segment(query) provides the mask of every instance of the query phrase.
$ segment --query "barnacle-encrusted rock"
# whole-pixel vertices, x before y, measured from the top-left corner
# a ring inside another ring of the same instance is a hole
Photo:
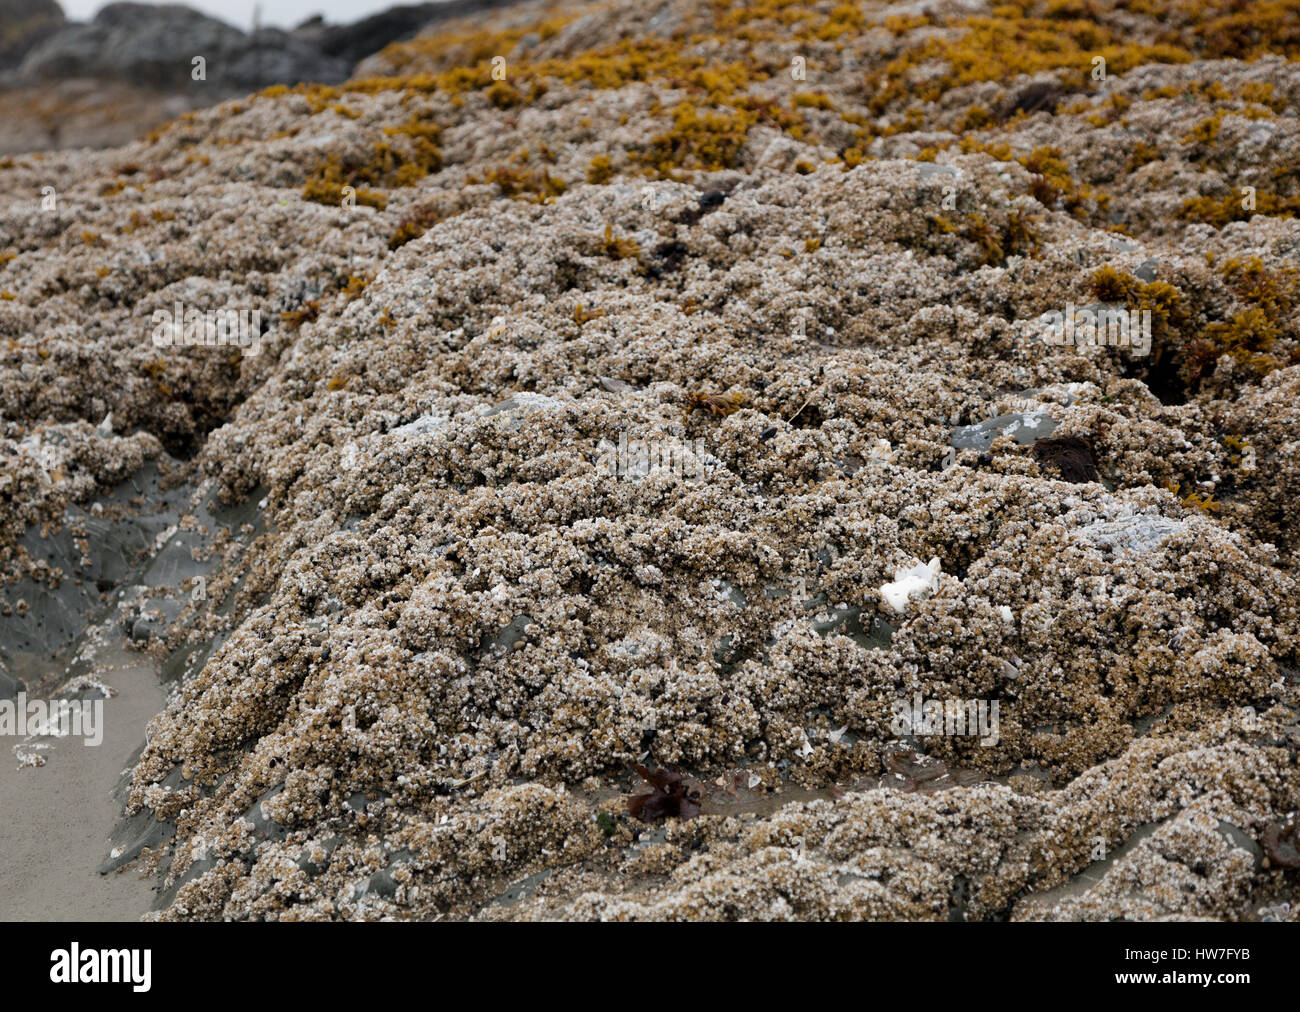
[[[0,565],[10,581],[36,572],[24,533],[165,446],[236,499],[262,503],[265,528],[205,603],[232,631],[157,717],[134,775],[131,806],[175,823],[163,917],[978,918],[1249,917],[1295,896],[1294,872],[1260,863],[1246,845],[1298,808],[1300,379],[1296,265],[1300,65],[1239,33],[1109,3],[1092,4],[1111,69],[1103,87],[1060,4],[1025,8],[1023,31],[1070,39],[1034,64],[996,48],[1013,10],[939,1],[905,16],[881,3],[732,5],[665,0],[518,13],[501,32],[476,24],[387,49],[349,86],[272,91],[192,115],[121,151],[16,157],[1,167],[0,243],[0,483]],[[998,734],[914,738],[911,769],[973,770],[938,790],[890,790],[892,705],[915,697],[998,702]],[[741,808],[642,824],[626,815],[627,767],[637,763],[751,791]],[[228,347],[154,347],[149,320],[176,304],[262,311],[261,354]],[[1071,302],[1151,310],[1153,349],[1045,343],[1039,319]],[[600,463],[622,434],[642,446],[705,445],[702,476],[659,461],[628,473]],[[881,590],[932,557],[943,574],[891,610]],[[1239,214],[1240,187],[1255,187],[1256,214]]]

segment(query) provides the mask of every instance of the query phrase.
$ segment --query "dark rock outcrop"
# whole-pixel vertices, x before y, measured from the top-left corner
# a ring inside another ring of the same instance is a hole
[[[64,27],[67,23],[62,8],[55,0],[0,0],[0,71],[17,66],[30,49]]]
[[[274,83],[292,84],[304,81],[335,83],[346,78],[350,65],[344,60],[324,54],[310,43],[278,29],[262,29],[250,35],[184,6],[117,3],[104,7],[89,24],[68,25],[30,50],[18,70],[19,79],[29,83],[78,77],[122,81],[138,86],[166,90],[208,89],[223,94],[256,89]],[[204,80],[193,80],[195,57],[204,59]]]
[[[342,25],[327,25],[318,16],[293,29],[293,34],[312,42],[327,56],[341,58],[351,67],[365,57],[375,53],[392,43],[414,37],[422,30],[439,22],[472,15],[508,5],[514,0],[448,0],[444,2],[394,6],[350,24]]]

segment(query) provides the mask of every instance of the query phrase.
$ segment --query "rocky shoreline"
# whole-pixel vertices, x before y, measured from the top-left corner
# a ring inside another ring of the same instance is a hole
[[[290,30],[264,26],[246,32],[180,4],[108,3],[87,23],[67,22],[56,0],[3,0],[0,4],[0,98],[3,102],[0,156],[38,150],[115,147],[138,138],[189,111],[210,106],[274,84],[338,83],[349,77],[358,62],[397,41],[412,37],[442,21],[502,7],[508,0],[458,0],[397,6],[348,24],[328,24],[317,16]]]
[[[382,50],[344,83],[275,87],[195,112],[114,151],[50,151],[0,160],[0,397],[0,628],[33,604],[24,586],[59,587],[82,576],[44,561],[31,540],[164,454],[244,521],[194,524],[217,536],[205,597],[153,621],[136,645],[172,665],[176,686],[132,772],[127,808],[142,845],[133,869],[160,869],[168,891],[154,919],[1296,919],[1295,813],[1300,807],[1298,428],[1300,424],[1300,67],[1295,4],[1264,4],[1277,43],[1240,31],[1232,4],[754,3],[518,4]],[[179,304],[201,311],[259,310],[259,349],[151,342],[152,314]],[[1151,344],[1055,340],[1044,318],[1072,306],[1151,313]],[[920,697],[996,715],[996,734],[898,729],[898,703]],[[610,469],[610,446],[691,447],[698,470],[663,452]]]

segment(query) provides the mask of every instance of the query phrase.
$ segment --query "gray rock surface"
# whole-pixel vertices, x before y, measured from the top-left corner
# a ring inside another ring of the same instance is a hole
[[[462,17],[508,5],[512,0],[447,0],[447,2],[397,5],[349,24],[331,25],[316,17],[296,27],[292,34],[316,46],[326,56],[340,58],[350,66],[367,56],[377,52],[393,42],[411,38],[430,26],[442,21]]]
[[[55,0],[0,0],[0,70],[16,66],[30,49],[62,28],[66,23],[63,10]]]
[[[349,67],[345,60],[325,55],[303,39],[277,29],[262,29],[250,35],[184,6],[118,3],[105,6],[90,23],[69,25],[30,50],[19,68],[18,77],[25,82],[83,77],[125,81],[142,86],[164,89],[210,88],[215,93],[255,89],[274,83],[292,84],[304,81],[333,83],[346,79]],[[192,76],[196,56],[205,60],[205,79],[196,81]]]

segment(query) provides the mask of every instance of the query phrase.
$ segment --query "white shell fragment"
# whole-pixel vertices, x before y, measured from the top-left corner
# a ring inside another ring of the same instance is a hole
[[[902,567],[896,570],[894,581],[880,586],[880,597],[895,611],[902,614],[911,600],[928,598],[938,587],[941,570],[939,561],[937,557],[924,564],[918,561],[910,567]]]

